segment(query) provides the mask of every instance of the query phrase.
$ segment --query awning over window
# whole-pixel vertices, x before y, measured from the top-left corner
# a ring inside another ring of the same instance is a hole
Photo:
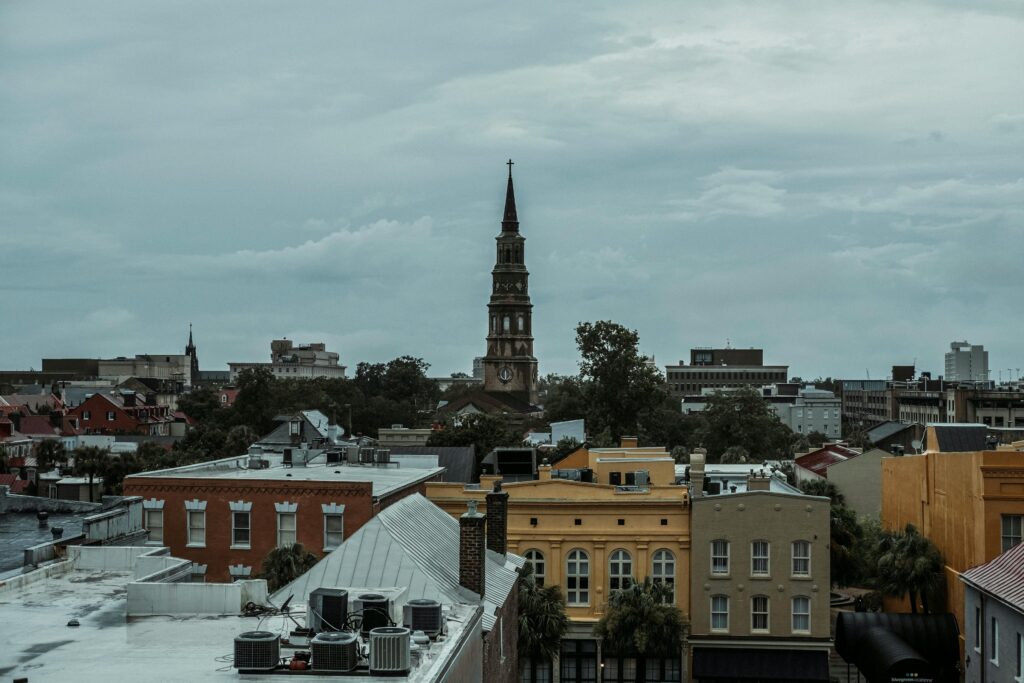
[[[710,681],[760,681],[771,680],[829,682],[828,650],[815,651],[742,648],[717,648],[695,647],[693,651],[693,676],[695,680]]]

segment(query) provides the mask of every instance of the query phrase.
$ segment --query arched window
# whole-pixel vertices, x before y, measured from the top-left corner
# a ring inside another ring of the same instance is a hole
[[[769,629],[769,600],[767,596],[763,595],[756,595],[751,598],[751,632],[767,632]]]
[[[497,316],[491,316],[491,331],[492,333],[497,331]]]
[[[505,252],[505,263],[511,263],[512,261],[511,249],[506,247]]]
[[[532,564],[534,571],[534,578],[537,585],[543,587],[545,578],[545,560],[542,552],[535,549],[529,549],[524,554],[525,559]]]
[[[795,633],[810,633],[810,598],[803,596],[797,596],[792,599],[792,631]]]
[[[666,599],[669,604],[674,603],[675,563],[675,559],[673,553],[666,549],[662,549],[655,552],[653,556],[652,579],[654,583],[659,583],[665,586],[667,593]]]
[[[525,327],[525,318],[524,314],[517,314],[517,332],[521,334],[526,332]]]
[[[632,577],[632,562],[630,554],[626,551],[621,549],[613,552],[610,557],[609,562],[610,591],[629,589]]]
[[[729,597],[725,595],[715,595],[711,597],[711,631],[728,631],[729,627]]]
[[[585,551],[577,549],[568,553],[566,564],[566,582],[567,604],[572,605],[589,605],[589,557]]]
[[[503,317],[503,332],[507,334],[510,333],[511,323],[511,317],[507,315]]]

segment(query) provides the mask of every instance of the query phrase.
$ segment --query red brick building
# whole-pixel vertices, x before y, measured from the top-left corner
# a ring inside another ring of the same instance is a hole
[[[123,391],[113,395],[97,393],[85,399],[81,404],[69,411],[68,415],[75,420],[78,427],[84,434],[123,434],[168,435],[174,419],[166,405],[157,405],[143,396],[131,391]]]
[[[195,562],[195,571],[209,581],[225,581],[259,575],[264,557],[277,546],[298,542],[319,557],[336,547],[380,511],[406,496],[424,492],[426,482],[441,480],[443,468],[418,469],[368,465],[326,464],[323,451],[312,451],[306,466],[283,466],[281,456],[262,455],[269,467],[250,469],[248,455],[166,470],[131,475],[124,480],[124,495],[144,498],[145,522],[152,544],[169,546],[172,554]]]

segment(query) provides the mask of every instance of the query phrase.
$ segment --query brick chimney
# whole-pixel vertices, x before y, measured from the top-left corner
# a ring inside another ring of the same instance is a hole
[[[486,494],[486,528],[487,548],[499,554],[505,554],[507,550],[507,523],[509,494],[502,490],[501,481],[495,481],[493,487],[493,491]]]
[[[705,473],[706,450],[701,448],[696,448],[690,456],[690,488],[689,493],[691,500],[697,497],[703,496],[703,489]]]
[[[552,478],[552,468],[546,457],[538,468],[538,480],[542,481],[551,480]]]
[[[485,578],[486,545],[485,530],[486,517],[477,511],[477,501],[468,501],[468,511],[460,517],[460,540],[459,581],[460,585],[478,594],[482,598],[484,594]]]

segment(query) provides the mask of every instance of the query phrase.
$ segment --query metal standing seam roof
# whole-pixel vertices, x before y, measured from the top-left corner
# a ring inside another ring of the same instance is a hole
[[[480,597],[459,584],[459,522],[421,495],[415,494],[402,499],[379,513],[305,574],[275,593],[274,598],[282,600],[293,594],[296,601],[305,601],[312,590],[321,587],[407,587],[405,599],[424,598],[444,603],[480,604]],[[507,599],[517,580],[518,570],[526,563],[523,558],[510,553],[504,556],[488,550],[485,577],[483,628],[487,632],[495,624],[495,612]]]
[[[988,563],[973,568],[960,575],[963,581],[1000,599],[1024,613],[1024,543],[1019,543]]]
[[[796,457],[795,464],[820,476],[827,477],[827,469],[832,465],[862,455],[858,452],[839,446],[831,445]]]

